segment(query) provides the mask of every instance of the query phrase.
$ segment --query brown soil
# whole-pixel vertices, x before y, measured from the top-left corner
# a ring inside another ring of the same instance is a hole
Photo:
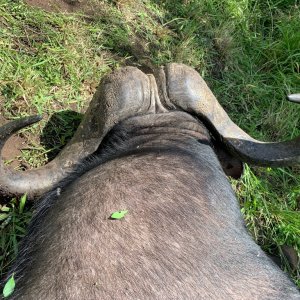
[[[79,9],[80,5],[81,7],[82,2],[86,2],[88,1],[84,1],[60,0],[47,0],[49,1],[41,0],[26,0],[25,2],[29,5],[38,7],[50,12],[74,12]]]
[[[25,0],[25,1],[28,5],[38,7],[45,10],[49,12],[54,12],[75,13],[83,13],[87,15],[93,15],[94,8],[94,4],[93,1],[87,0],[46,0],[48,1],[42,0]]]
[[[21,155],[21,150],[25,148],[27,146],[26,141],[25,139],[20,136],[16,135],[13,135],[12,137],[8,139],[3,148],[1,153],[3,161],[4,160],[12,160],[10,164],[13,168],[24,167],[24,162],[22,162],[19,158]],[[0,113],[0,126],[1,126],[8,122]]]

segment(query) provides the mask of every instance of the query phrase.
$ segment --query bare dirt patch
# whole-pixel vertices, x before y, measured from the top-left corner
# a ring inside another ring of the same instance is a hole
[[[27,145],[25,138],[22,137],[18,135],[14,135],[8,139],[3,148],[1,154],[3,160],[7,161],[11,161],[10,164],[13,168],[20,168],[28,167],[19,159],[21,156],[21,150],[28,146]],[[1,114],[0,117],[0,127],[9,121],[5,119]]]
[[[95,7],[95,2],[90,0],[46,0],[48,1],[42,0],[25,0],[26,3],[31,6],[38,7],[46,11],[51,12],[75,13],[82,13],[86,15],[90,15],[90,16],[94,15]]]
[[[45,10],[49,12],[68,12],[70,13],[78,11],[83,4],[87,4],[84,2],[88,2],[89,1],[85,1],[59,0],[50,0],[46,1],[42,0],[27,0],[25,1],[28,5],[38,7]]]

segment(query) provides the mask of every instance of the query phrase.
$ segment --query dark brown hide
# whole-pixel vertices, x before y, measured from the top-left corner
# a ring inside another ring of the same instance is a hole
[[[300,299],[296,288],[282,272],[263,252],[254,242],[246,231],[234,193],[211,146],[208,131],[197,121],[185,113],[175,112],[132,118],[117,127],[107,138],[99,151],[99,157],[106,156],[106,160],[100,163],[96,161],[92,169],[60,190],[54,192],[40,203],[15,267],[16,291],[11,299],[25,300],[40,299],[46,300],[87,299],[257,299]],[[110,214],[119,210],[129,210],[123,220],[110,220]]]

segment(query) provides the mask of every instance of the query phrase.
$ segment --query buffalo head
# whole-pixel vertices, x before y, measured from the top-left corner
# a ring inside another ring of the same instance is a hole
[[[300,136],[290,141],[274,143],[267,143],[255,140],[246,133],[233,122],[221,106],[205,82],[195,70],[185,65],[173,63],[159,69],[155,75],[147,75],[135,67],[126,67],[115,72],[105,78],[95,94],[86,113],[84,118],[74,136],[71,140],[55,159],[43,167],[25,172],[16,171],[4,166],[0,158],[0,191],[5,194],[18,195],[26,193],[31,197],[38,196],[55,187],[59,187],[59,183],[77,168],[78,164],[95,152],[108,132],[119,122],[128,118],[139,115],[169,112],[173,110],[181,110],[188,112],[197,117],[202,121],[220,143],[234,156],[242,161],[256,165],[269,166],[287,166],[296,164],[300,162]],[[0,128],[0,151],[5,142],[13,133],[22,128],[39,121],[40,116],[31,116],[11,122]],[[299,94],[289,95],[290,101],[299,102]]]

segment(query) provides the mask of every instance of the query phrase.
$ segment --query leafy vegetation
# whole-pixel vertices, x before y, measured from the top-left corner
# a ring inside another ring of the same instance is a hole
[[[39,124],[23,130],[21,134],[28,146],[16,160],[23,161],[26,166],[36,167],[43,164],[68,141],[80,119],[80,113],[84,111],[100,79],[112,69],[125,65],[134,65],[146,70],[172,61],[181,62],[192,66],[203,76],[227,112],[236,123],[255,138],[267,141],[290,139],[300,134],[300,106],[286,101],[286,94],[299,92],[300,72],[300,3],[295,0],[269,0],[265,1],[251,0],[185,0],[143,0],[90,1],[91,5],[81,1],[82,8],[75,14],[48,12],[35,7],[31,7],[20,1],[0,0],[0,109],[5,118],[10,119],[37,113],[43,115],[44,120]],[[282,246],[290,246],[300,255],[300,167],[271,169],[266,169],[246,166],[243,178],[239,181],[231,181],[238,195],[247,225],[256,240],[268,253],[281,256],[285,268],[300,286],[299,268],[293,268],[286,262]],[[0,267],[3,276],[17,251],[17,241],[24,235],[31,213],[31,205],[27,201],[23,211],[19,199],[3,200],[1,204]],[[63,129],[53,125],[45,131],[44,127],[54,113],[61,120]],[[60,118],[68,110],[77,111],[76,115],[70,114]],[[36,137],[43,135],[46,142]],[[57,136],[49,142],[49,136]]]

